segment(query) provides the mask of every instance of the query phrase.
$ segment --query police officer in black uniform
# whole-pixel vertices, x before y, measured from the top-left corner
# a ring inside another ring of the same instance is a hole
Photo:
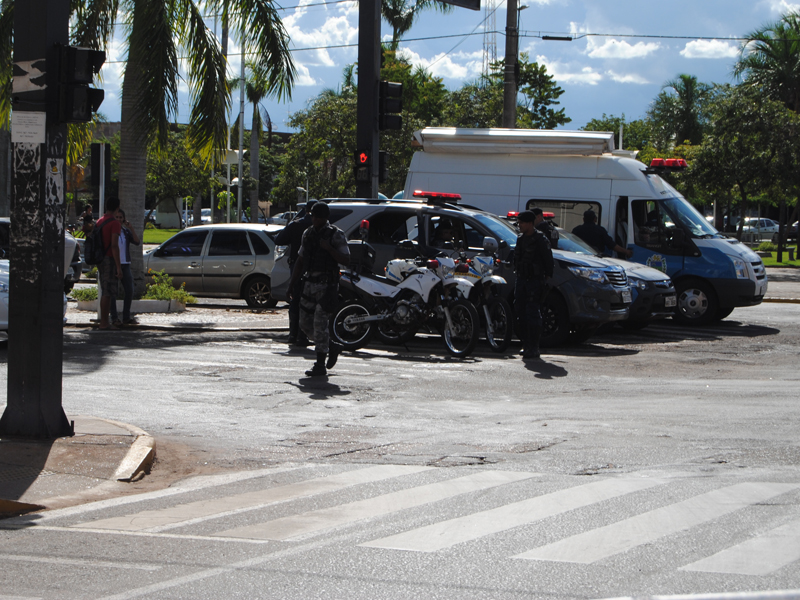
[[[542,232],[548,239],[550,243],[551,249],[556,249],[558,246],[559,235],[554,224],[544,218],[544,214],[541,208],[536,207],[531,209],[531,211],[535,217],[534,225],[536,229]]]
[[[316,200],[309,200],[301,213],[282,230],[278,234],[275,239],[276,245],[289,246],[289,257],[288,261],[290,272],[292,274],[302,242],[302,236],[306,229],[311,226],[311,209]],[[300,294],[296,294],[289,303],[289,333],[288,344],[296,346],[309,346],[309,341],[299,328]]]
[[[339,265],[349,266],[350,256],[345,235],[342,230],[328,222],[330,211],[328,205],[323,202],[317,202],[311,210],[312,224],[303,234],[301,247],[295,264],[289,289],[290,300],[300,293],[300,312],[299,325],[308,338],[314,341],[317,360],[313,367],[305,373],[310,377],[327,376],[327,370],[333,367],[342,349],[341,345],[329,343],[329,320],[338,303]],[[302,289],[298,284],[301,274],[303,278]]]
[[[572,233],[580,238],[595,249],[599,254],[603,254],[606,249],[613,250],[622,258],[630,258],[633,254],[633,250],[624,248],[618,245],[605,229],[597,223],[597,214],[590,209],[584,212],[582,225],[577,226],[573,229]]]
[[[545,288],[545,280],[553,275],[554,264],[550,244],[546,236],[534,227],[535,215],[532,211],[523,211],[518,216],[518,225],[520,230],[514,254],[514,265],[516,274],[515,293],[515,309],[518,325],[518,333],[523,343],[522,356],[524,360],[540,359],[539,342],[542,326],[540,307]]]

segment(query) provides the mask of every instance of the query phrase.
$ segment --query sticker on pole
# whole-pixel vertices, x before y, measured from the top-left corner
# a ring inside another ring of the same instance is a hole
[[[44,144],[46,140],[45,136],[46,120],[46,112],[13,111],[11,117],[11,123],[12,143],[21,143]]]

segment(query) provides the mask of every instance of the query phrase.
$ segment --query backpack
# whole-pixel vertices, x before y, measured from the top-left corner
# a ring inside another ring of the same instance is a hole
[[[88,265],[99,265],[104,259],[106,254],[106,250],[103,243],[102,232],[103,227],[108,223],[108,219],[99,226],[95,226],[84,242],[84,262]]]

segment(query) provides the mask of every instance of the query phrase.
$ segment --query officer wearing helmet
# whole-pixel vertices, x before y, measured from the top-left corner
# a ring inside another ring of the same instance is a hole
[[[292,275],[288,293],[290,300],[301,293],[299,326],[309,339],[314,341],[317,359],[312,368],[305,372],[310,377],[327,376],[327,370],[333,367],[342,349],[341,345],[329,343],[329,320],[338,302],[339,265],[349,266],[350,256],[345,235],[343,231],[329,222],[330,209],[326,203],[318,202],[311,208],[311,225],[303,234],[301,245]],[[299,285],[301,274],[303,284]]]

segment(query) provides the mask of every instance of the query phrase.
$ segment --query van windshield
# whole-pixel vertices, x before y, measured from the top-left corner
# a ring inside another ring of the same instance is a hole
[[[676,227],[679,223],[694,238],[713,237],[719,234],[717,230],[688,202],[684,199],[679,197],[673,197],[658,201],[661,208],[661,216],[663,220],[663,224],[667,229]]]
[[[505,241],[510,248],[515,248],[517,239],[517,231],[508,223],[495,216],[485,213],[477,213],[472,216],[485,227],[500,241]]]
[[[557,228],[558,234],[558,250],[562,250],[585,255],[597,255],[597,251],[587,244],[581,238],[560,228]]]

